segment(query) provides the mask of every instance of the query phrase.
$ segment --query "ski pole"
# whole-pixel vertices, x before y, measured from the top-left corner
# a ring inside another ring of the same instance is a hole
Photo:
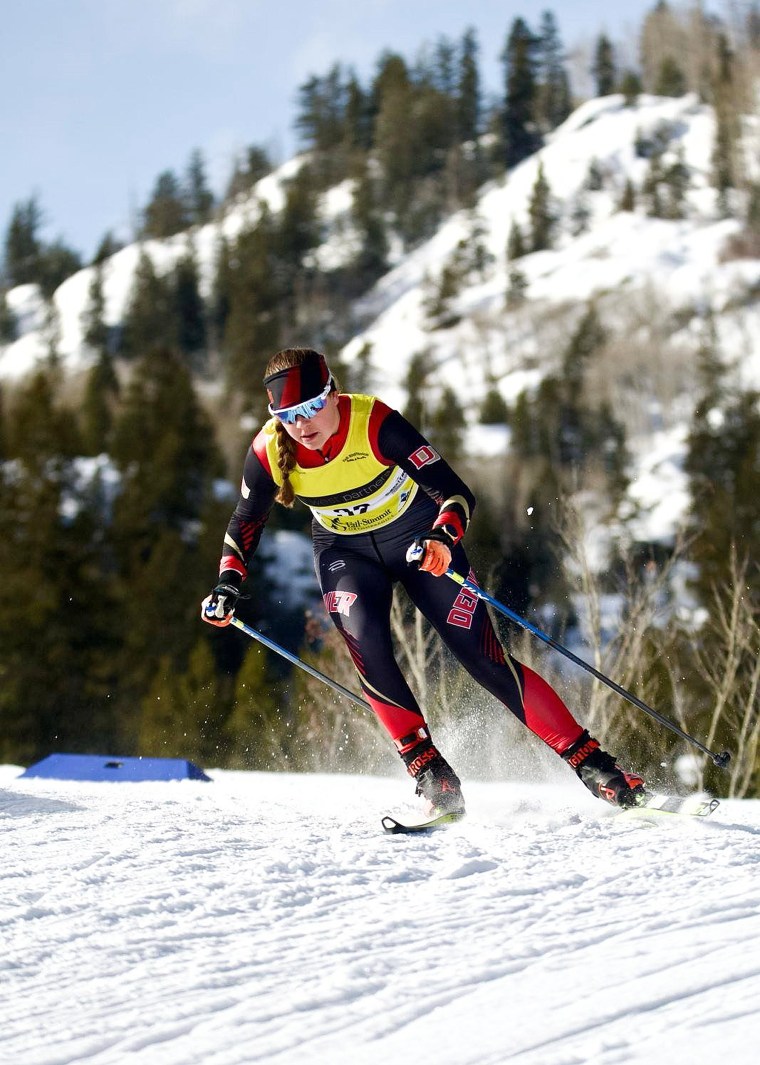
[[[325,675],[258,631],[249,626],[233,615],[231,622],[233,626],[247,635],[283,657],[290,662],[324,683],[340,694],[352,701],[357,705],[371,712],[372,708],[368,702],[340,684]]]
[[[711,751],[698,740],[684,731],[677,725],[611,679],[525,619],[497,600],[474,583],[449,567],[444,574],[472,594],[486,603],[588,672],[615,692],[709,756],[715,765],[721,768],[726,767],[731,757],[730,751],[715,753]]]

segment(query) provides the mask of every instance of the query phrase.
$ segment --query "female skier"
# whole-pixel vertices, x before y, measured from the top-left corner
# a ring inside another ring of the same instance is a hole
[[[548,683],[502,649],[483,602],[449,580],[439,580],[450,566],[474,580],[462,543],[475,505],[473,494],[430,443],[401,415],[373,396],[340,393],[323,355],[312,349],[282,350],[269,361],[264,378],[271,417],[254,439],[245,461],[240,497],[227,529],[216,587],[202,604],[201,618],[212,625],[228,626],[274,500],[289,508],[297,497],[311,509],[315,567],[328,614],[345,641],[367,699],[389,734],[431,813],[465,813],[460,779],[434,744],[427,721],[395,659],[391,639],[390,616],[393,584],[399,582],[467,671],[573,768],[591,793],[621,807],[635,805],[644,788],[642,777],[623,771],[578,722]],[[409,548],[416,548],[417,564],[407,562]]]

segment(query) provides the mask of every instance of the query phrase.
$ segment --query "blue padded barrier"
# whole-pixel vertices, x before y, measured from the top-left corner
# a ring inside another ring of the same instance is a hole
[[[96,755],[64,754],[57,753],[50,755],[26,769],[20,776],[81,781],[170,781],[187,779],[206,781],[212,780],[203,770],[190,761],[166,758],[119,757]]]

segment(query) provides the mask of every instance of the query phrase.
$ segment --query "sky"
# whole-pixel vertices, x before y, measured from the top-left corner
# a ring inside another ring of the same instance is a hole
[[[202,150],[214,191],[223,191],[238,153],[250,144],[264,145],[277,163],[293,156],[298,146],[293,130],[298,88],[311,74],[323,75],[335,61],[353,67],[366,86],[384,49],[392,49],[413,60],[420,48],[444,35],[457,40],[470,25],[476,30],[485,93],[500,92],[499,55],[513,20],[520,15],[536,30],[543,8],[517,0],[284,0],[14,0],[4,0],[0,48],[0,226],[4,238],[14,205],[36,194],[45,217],[44,240],[62,239],[89,260],[107,229],[127,239],[162,170],[183,174],[192,150]],[[558,0],[552,6],[567,52],[590,51],[600,32],[630,49],[644,15],[654,6],[653,0],[630,0],[623,6],[604,0]],[[570,63],[574,77],[585,76],[586,60]]]
[[[660,817],[655,824],[594,799],[556,758],[557,784],[464,781],[469,818],[453,828],[427,836],[384,836],[379,818],[411,800],[413,786],[399,764],[395,777],[220,773],[207,766],[212,782],[104,783],[19,778],[17,769],[0,766],[0,816],[2,820],[0,1058],[21,1065],[370,1065],[429,1060],[438,1065],[550,1065],[573,1062],[613,1065],[714,1064],[753,1065],[757,1057],[757,1006],[760,996],[758,856],[760,801],[723,801],[709,820]],[[502,775],[514,773],[514,749]]]

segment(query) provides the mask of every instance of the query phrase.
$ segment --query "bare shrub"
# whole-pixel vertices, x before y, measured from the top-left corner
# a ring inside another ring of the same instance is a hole
[[[645,577],[641,576],[630,555],[621,559],[621,571],[613,591],[605,594],[599,572],[592,567],[587,548],[589,533],[583,512],[566,500],[560,510],[558,532],[565,549],[564,565],[577,590],[575,602],[581,621],[581,629],[591,665],[650,706],[662,681],[650,668],[652,633],[662,630],[664,604],[669,600],[669,588],[673,570],[684,554],[684,543],[678,543],[668,558],[660,564],[645,567]],[[632,748],[641,749],[642,711],[595,677],[588,682],[583,723],[610,748],[624,751]]]
[[[730,576],[724,585],[714,590],[709,618],[702,630],[695,657],[697,669],[708,691],[712,705],[708,720],[706,745],[712,750],[715,743],[725,743],[733,753],[729,766],[729,797],[738,798],[757,793],[760,786],[760,706],[758,702],[760,691],[760,608],[748,589],[749,561],[731,550]],[[703,787],[710,762],[701,758],[699,768],[699,784]]]

